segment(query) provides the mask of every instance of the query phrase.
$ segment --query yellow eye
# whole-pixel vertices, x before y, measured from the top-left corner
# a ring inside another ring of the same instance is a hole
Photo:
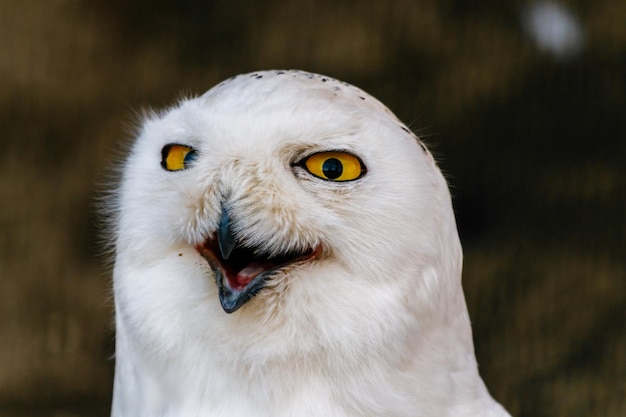
[[[358,157],[344,152],[334,151],[317,153],[310,156],[304,161],[304,167],[313,175],[322,179],[333,181],[350,181],[360,178],[365,172],[365,168]]]
[[[161,166],[168,171],[179,171],[188,168],[189,164],[197,157],[197,151],[188,146],[177,144],[169,144],[162,148],[162,155]]]

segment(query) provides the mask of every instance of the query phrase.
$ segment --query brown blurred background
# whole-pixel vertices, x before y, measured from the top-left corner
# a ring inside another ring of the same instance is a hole
[[[182,94],[202,93],[220,80],[241,72],[273,68],[297,68],[323,73],[356,84],[383,101],[430,145],[451,182],[466,259],[464,281],[482,375],[494,396],[516,416],[626,416],[626,2],[620,0],[540,2],[527,0],[299,1],[292,0],[155,2],[144,0],[0,0],[0,416],[108,416],[113,372],[109,266],[99,243],[94,201],[107,182],[107,167],[118,159],[140,109],[170,105]]]

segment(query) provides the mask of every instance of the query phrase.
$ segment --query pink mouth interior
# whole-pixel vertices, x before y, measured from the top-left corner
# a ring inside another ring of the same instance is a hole
[[[230,255],[228,260],[222,259],[216,239],[209,239],[202,244],[196,246],[197,251],[207,260],[212,267],[220,269],[229,287],[236,291],[243,291],[256,277],[265,272],[275,270],[293,263],[302,262],[316,258],[321,254],[321,245],[307,251],[301,252],[292,252],[270,258],[257,255],[253,250],[243,247],[236,247]]]

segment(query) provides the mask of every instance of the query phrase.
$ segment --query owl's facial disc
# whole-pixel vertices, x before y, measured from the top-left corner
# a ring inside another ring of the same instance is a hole
[[[321,246],[302,251],[293,251],[271,256],[259,253],[258,248],[244,246],[239,243],[232,231],[230,217],[227,211],[223,209],[218,230],[215,235],[196,247],[197,251],[206,259],[213,270],[218,288],[221,305],[226,313],[232,313],[241,307],[263,288],[271,275],[285,268],[310,261],[318,257],[321,253]]]

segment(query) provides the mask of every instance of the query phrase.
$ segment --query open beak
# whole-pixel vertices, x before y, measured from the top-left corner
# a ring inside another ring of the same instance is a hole
[[[212,237],[196,247],[198,251],[208,262],[214,272],[219,294],[220,303],[226,313],[233,313],[247,302],[264,287],[268,279],[276,272],[290,265],[310,261],[321,255],[321,245],[305,251],[294,251],[272,256],[260,252],[259,248],[243,246],[233,232],[231,225],[231,216],[226,208],[222,206],[222,211],[218,228]]]

